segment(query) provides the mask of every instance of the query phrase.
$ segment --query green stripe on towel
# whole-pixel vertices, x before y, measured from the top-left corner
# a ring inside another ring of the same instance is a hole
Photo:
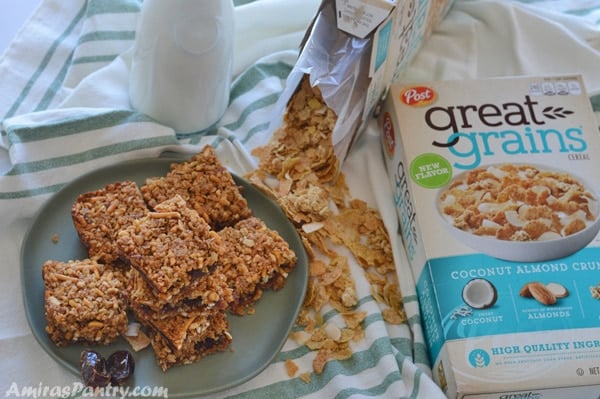
[[[74,165],[117,154],[129,152],[141,149],[145,149],[170,145],[176,145],[177,143],[174,136],[166,136],[162,137],[147,138],[120,142],[87,150],[82,152],[40,161],[35,161],[24,163],[14,165],[5,176],[12,176],[22,174],[33,173],[43,171],[50,169]]]
[[[85,15],[86,6],[85,4],[78,12],[71,22],[67,25],[66,29],[60,34],[47,51],[40,64],[19,95],[16,100],[2,119],[5,119],[9,117],[14,116],[26,97],[28,96],[33,86],[48,66],[56,50],[62,42],[68,38],[77,25],[81,22]]]
[[[82,109],[81,117],[77,118],[70,117],[65,119],[58,119],[54,121],[46,121],[39,125],[32,125],[24,126],[12,125],[6,130],[7,140],[11,145],[18,143],[26,143],[80,134],[88,131],[97,130],[128,123],[141,122],[150,122],[154,120],[144,114],[129,110],[107,110],[105,113],[100,110],[88,109]]]

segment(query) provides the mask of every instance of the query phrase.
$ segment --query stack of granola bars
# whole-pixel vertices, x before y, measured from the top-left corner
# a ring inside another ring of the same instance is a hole
[[[173,164],[166,176],[149,178],[141,187],[130,181],[112,183],[97,191],[81,194],[72,207],[73,222],[81,241],[88,248],[89,259],[66,262],[47,261],[42,269],[45,283],[47,330],[51,339],[58,345],[80,342],[108,344],[128,329],[127,310],[146,328],[160,368],[166,370],[175,365],[192,363],[211,353],[226,349],[232,341],[227,314],[243,315],[252,312],[254,305],[265,289],[281,289],[296,263],[296,256],[279,234],[253,215],[232,176],[218,160],[212,147],[208,146],[188,161]],[[102,287],[101,282],[110,287],[81,290],[72,288],[81,286]],[[113,316],[101,318],[105,313]]]

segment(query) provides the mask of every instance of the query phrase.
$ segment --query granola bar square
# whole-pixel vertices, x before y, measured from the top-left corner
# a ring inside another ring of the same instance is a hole
[[[219,161],[213,148],[207,145],[197,154],[189,160],[181,163],[173,163],[169,172],[163,177],[149,178],[141,188],[143,197],[151,208],[175,195],[179,195],[215,229],[219,229],[252,215],[246,200],[242,195],[240,189],[229,172]]]
[[[297,259],[296,255],[279,233],[267,227],[263,221],[255,217],[251,217],[237,223],[233,226],[224,228],[219,233],[227,250],[221,262],[222,271],[227,276],[233,291],[233,300],[229,308],[232,313],[242,315],[261,297],[264,289],[280,290],[285,284],[286,278],[296,265]]]
[[[47,322],[46,331],[53,342],[60,347],[79,342],[93,344],[108,344],[114,341],[119,335],[127,330],[128,323],[126,311],[127,305],[124,282],[123,269],[98,263],[90,258],[82,260],[63,262],[51,260],[45,262],[41,270],[45,288],[45,314]]]
[[[232,337],[229,331],[229,324],[224,310],[218,310],[183,312],[165,317],[155,313],[148,313],[134,307],[134,312],[139,321],[148,327],[152,346],[157,360],[162,370],[165,371],[172,366],[193,363],[198,361],[205,356],[226,349],[232,341]]]
[[[211,328],[211,324],[213,319],[221,317],[225,312],[221,309],[202,309],[198,308],[191,310],[180,310],[166,314],[159,312],[148,311],[142,307],[132,304],[131,308],[137,320],[147,327],[154,330],[162,335],[172,348],[178,350],[182,348],[186,340],[190,337],[197,334],[203,334]]]
[[[136,183],[132,181],[122,181],[109,184],[101,189],[79,195],[72,207],[71,213],[75,229],[82,243],[88,250],[89,257],[98,259],[101,263],[111,263],[120,261],[115,242],[116,236],[119,231],[130,224],[132,220],[142,217],[149,211]]]
[[[231,335],[226,331],[220,332],[212,331],[202,339],[190,340],[186,343],[185,347],[180,350],[174,350],[168,345],[160,334],[153,331],[150,334],[151,340],[151,344],[155,353],[155,356],[162,370],[166,371],[173,366],[191,364],[199,361],[206,356],[219,352],[225,351],[230,345],[232,341]]]
[[[210,273],[204,274],[192,280],[190,284],[177,293],[173,294],[168,292],[164,293],[157,292],[149,283],[145,281],[144,276],[135,269],[132,268],[128,284],[129,302],[150,312],[154,312],[166,315],[176,311],[183,310],[188,311],[195,308],[207,308],[225,309],[233,299],[232,295],[232,291],[225,276],[219,273]]]
[[[176,294],[186,287],[199,275],[210,272],[216,265],[224,250],[220,237],[195,210],[189,208],[181,196],[176,196],[154,207],[155,211],[148,213],[145,217],[134,220],[132,224],[118,233],[117,238],[117,247],[122,257],[144,277],[145,281],[153,287],[158,293],[168,295]]]

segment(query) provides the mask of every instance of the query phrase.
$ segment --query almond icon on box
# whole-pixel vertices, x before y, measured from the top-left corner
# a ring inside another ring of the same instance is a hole
[[[569,294],[568,289],[560,283],[552,282],[548,284],[544,284],[539,282],[531,282],[524,285],[521,289],[519,293],[520,296],[526,298],[533,298],[545,306],[550,306],[555,304],[558,299],[567,297]]]

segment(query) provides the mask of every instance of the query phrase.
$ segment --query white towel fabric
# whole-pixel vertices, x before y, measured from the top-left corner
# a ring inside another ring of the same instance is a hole
[[[235,80],[232,89],[230,105],[217,127],[193,134],[181,135],[130,108],[127,91],[131,47],[141,2],[134,0],[44,0],[0,59],[0,113],[2,124],[0,147],[0,251],[3,260],[0,270],[0,395],[28,387],[68,386],[79,379],[53,361],[34,339],[24,314],[20,281],[20,244],[37,210],[56,191],[82,173],[129,159],[156,157],[166,151],[193,153],[206,143],[214,145],[224,163],[239,175],[252,169],[255,161],[248,155],[251,149],[267,141],[269,115],[294,63],[300,41],[320,2],[316,0],[259,0],[236,8],[236,33]],[[469,78],[529,74],[582,73],[596,109],[600,109],[600,1],[479,1],[457,0],[450,13],[426,43],[400,80],[407,81]],[[361,308],[369,313],[365,339],[356,345],[353,359],[341,362],[331,361],[322,375],[314,375],[310,385],[285,375],[283,360],[292,357],[302,371],[310,371],[313,353],[295,352],[298,346],[290,340],[270,366],[250,381],[210,397],[262,398],[271,396],[318,398],[324,397],[441,398],[445,397],[431,379],[420,325],[414,283],[397,236],[397,221],[380,153],[377,126],[373,122],[343,167],[353,195],[380,209],[392,238],[401,286],[410,323],[400,327],[385,324],[356,264],[351,260],[358,287]]]

